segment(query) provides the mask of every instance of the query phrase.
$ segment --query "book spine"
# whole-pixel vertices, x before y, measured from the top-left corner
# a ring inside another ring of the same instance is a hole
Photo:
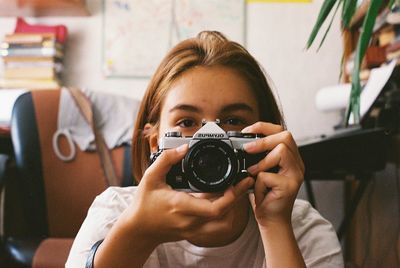
[[[60,88],[60,84],[57,80],[37,79],[0,79],[0,88],[14,88],[37,89],[58,89]]]
[[[12,48],[8,49],[0,49],[0,56],[4,57],[13,56],[24,56],[43,57],[58,57],[62,56],[62,52],[58,50],[55,48]]]
[[[49,48],[56,48],[61,50],[63,47],[61,44],[54,41],[42,41],[44,42],[36,43],[35,42],[29,43],[16,43],[4,42],[0,43],[0,47],[1,49],[20,48],[40,48],[44,47]]]
[[[55,79],[56,77],[56,73],[54,69],[52,68],[40,68],[36,67],[38,68],[23,68],[5,69],[4,72],[4,78],[9,79],[21,78],[22,79]]]

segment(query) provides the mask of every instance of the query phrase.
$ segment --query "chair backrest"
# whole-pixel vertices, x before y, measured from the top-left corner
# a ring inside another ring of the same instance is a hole
[[[74,237],[79,229],[86,215],[88,208],[96,196],[106,189],[107,185],[103,173],[97,152],[83,152],[76,148],[76,158],[70,162],[65,162],[56,157],[52,145],[52,138],[57,128],[58,109],[60,100],[60,90],[50,90],[48,91],[34,91],[23,94],[17,99],[13,111],[11,126],[11,133],[15,154],[17,168],[20,172],[24,209],[28,223],[32,232],[32,236],[39,237]],[[117,174],[121,181],[121,185],[133,184],[130,168],[130,147],[119,147],[111,151]],[[60,143],[60,150],[68,153],[67,142],[61,138]]]

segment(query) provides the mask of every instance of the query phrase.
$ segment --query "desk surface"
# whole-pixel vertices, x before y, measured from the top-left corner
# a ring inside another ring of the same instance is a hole
[[[355,174],[369,172],[374,172],[384,168],[387,160],[387,153],[389,145],[389,138],[384,129],[358,129],[358,130],[342,133],[313,140],[299,145],[299,150],[306,166],[306,178],[311,179],[333,179],[337,174],[341,175],[346,174]]]

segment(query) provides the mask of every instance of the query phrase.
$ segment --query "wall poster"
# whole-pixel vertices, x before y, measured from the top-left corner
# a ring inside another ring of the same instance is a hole
[[[245,0],[125,0],[104,0],[103,19],[103,54],[104,74],[109,77],[148,77],[152,75],[162,58],[173,45],[182,40],[194,36],[201,30],[217,30],[222,32],[229,38],[244,45],[245,39]]]

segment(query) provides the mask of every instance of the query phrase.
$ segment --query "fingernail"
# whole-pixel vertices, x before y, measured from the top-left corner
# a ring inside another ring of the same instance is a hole
[[[255,198],[254,193],[249,193],[249,198],[250,202],[254,202],[253,203],[255,202]]]
[[[244,130],[243,128],[241,132],[244,133],[249,132],[250,128],[251,127],[245,127]]]
[[[247,150],[251,150],[252,149],[256,146],[256,143],[254,142],[251,142],[243,144],[243,149],[247,151]]]
[[[182,144],[184,145],[180,145],[180,146],[176,148],[176,150],[178,153],[182,153],[182,152],[186,151],[188,144]]]
[[[258,170],[258,164],[256,164],[254,165],[249,167],[247,170],[249,173],[254,175]]]

